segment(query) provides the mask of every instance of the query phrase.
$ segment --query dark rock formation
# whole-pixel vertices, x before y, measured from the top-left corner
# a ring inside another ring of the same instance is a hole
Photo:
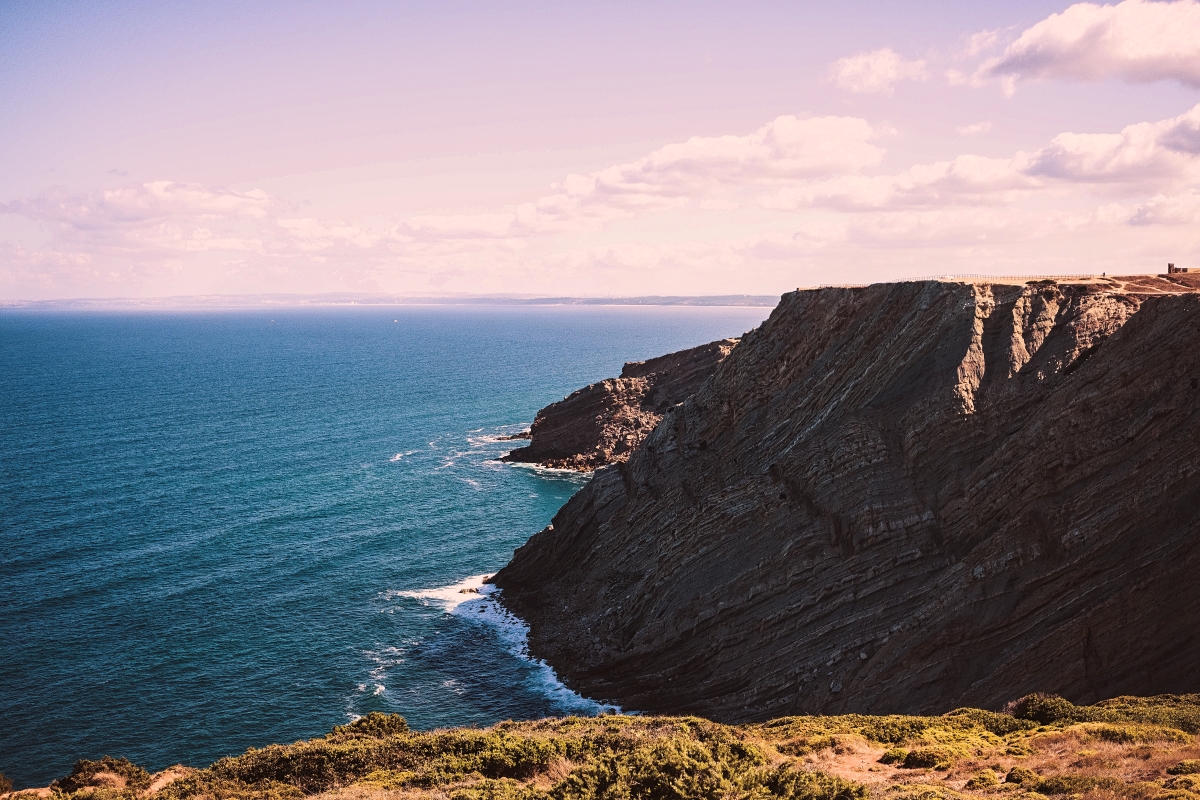
[[[963,704],[994,708],[1029,691],[1054,692],[1081,703],[1119,694],[1197,691],[1200,685],[1200,318],[1200,275],[1015,286],[929,281],[788,293],[764,325],[746,335],[705,385],[666,417],[628,462],[603,469],[495,577],[505,604],[531,624],[531,652],[546,659],[573,689],[632,709],[696,713],[722,720],[756,720],[803,712],[942,712]]]
[[[587,470],[624,460],[650,433],[668,409],[686,399],[714,372],[717,366],[731,351],[738,339],[725,339],[641,362],[625,363],[620,377],[592,384],[539,411],[531,428],[529,446],[514,450],[501,459],[508,462],[535,463],[548,467]]]

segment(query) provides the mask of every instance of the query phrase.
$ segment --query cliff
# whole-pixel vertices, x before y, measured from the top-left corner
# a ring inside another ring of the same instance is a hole
[[[718,365],[732,350],[738,339],[724,339],[645,361],[625,363],[620,377],[592,384],[538,411],[530,432],[531,445],[510,452],[500,459],[507,462],[534,463],[549,467],[589,471],[605,465],[625,460],[659,422],[666,410],[688,398],[714,371]]]
[[[1200,275],[1068,283],[997,284],[931,281],[800,291],[786,295],[767,321],[746,336],[703,386],[664,419],[627,462],[601,470],[494,578],[507,605],[531,625],[530,650],[553,665],[569,685],[586,695],[641,710],[695,713],[726,721],[760,720],[794,713],[929,713],[968,704],[992,709],[1023,693],[1046,690],[1083,703],[1120,693],[1188,691],[1200,686],[1200,476]]]

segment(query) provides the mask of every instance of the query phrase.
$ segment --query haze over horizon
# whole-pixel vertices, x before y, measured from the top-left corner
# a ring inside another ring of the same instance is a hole
[[[720,4],[380,3],[211,3],[200,7],[154,2],[8,4],[0,13],[0,143],[0,300],[266,293],[512,294],[563,296],[778,294],[799,286],[951,273],[1022,274],[1160,271],[1165,265],[1200,266],[1200,1],[1107,4],[1025,1],[1007,4],[889,3],[858,0],[827,8],[790,3]]]

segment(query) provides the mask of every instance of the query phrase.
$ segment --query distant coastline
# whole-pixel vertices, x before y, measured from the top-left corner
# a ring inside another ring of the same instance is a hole
[[[47,300],[0,300],[0,309],[91,310],[251,309],[264,308],[428,306],[445,305],[474,306],[641,306],[752,307],[775,307],[779,301],[778,295],[647,296],[625,297],[589,297],[510,295],[421,295],[331,293],[312,295],[285,294],[176,296],[151,298],[82,298]]]

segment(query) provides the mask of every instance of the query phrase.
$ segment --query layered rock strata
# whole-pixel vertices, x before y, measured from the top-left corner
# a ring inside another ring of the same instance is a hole
[[[530,645],[574,690],[633,709],[695,713],[726,721],[758,720],[798,713],[939,713],[964,704],[994,708],[1027,692],[1054,692],[1081,703],[1120,694],[1197,691],[1200,682],[1200,418],[1200,275],[1015,285],[928,281],[788,293],[764,325],[746,335],[703,386],[665,418],[627,461],[602,470],[495,577],[505,604],[531,625]]]
[[[539,411],[531,428],[529,446],[517,449],[502,457],[503,461],[538,464],[548,467],[589,471],[608,464],[626,460],[631,452],[647,437],[668,409],[684,400],[706,380],[737,343],[738,339],[725,339],[644,361],[626,363],[619,377],[592,384]]]

